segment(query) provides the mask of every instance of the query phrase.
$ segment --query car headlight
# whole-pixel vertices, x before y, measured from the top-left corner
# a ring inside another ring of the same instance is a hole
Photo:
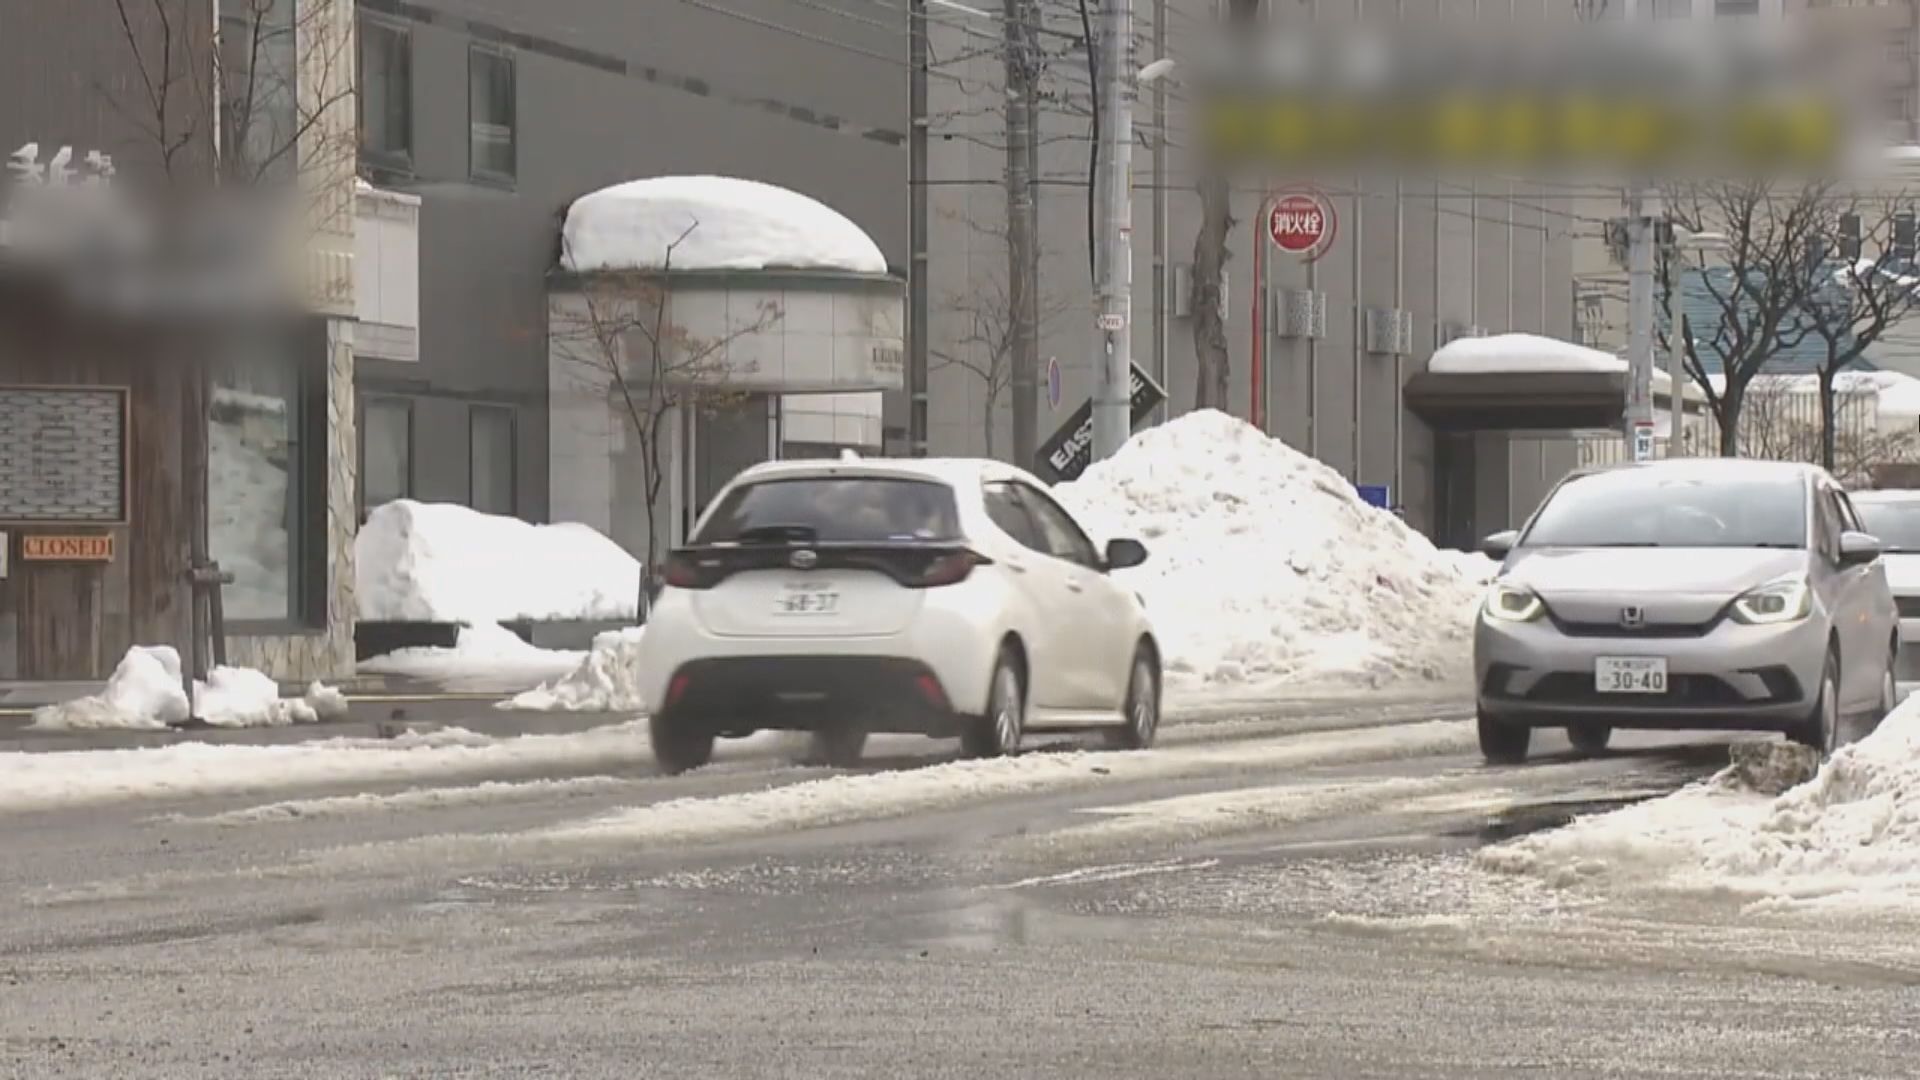
[[[1485,603],[1485,613],[1489,618],[1503,621],[1524,622],[1538,618],[1544,611],[1544,604],[1532,590],[1517,584],[1497,582],[1489,590]]]
[[[1751,625],[1769,625],[1793,622],[1807,617],[1813,608],[1811,591],[1804,577],[1795,576],[1768,583],[1748,591],[1734,601],[1731,612],[1736,621]]]

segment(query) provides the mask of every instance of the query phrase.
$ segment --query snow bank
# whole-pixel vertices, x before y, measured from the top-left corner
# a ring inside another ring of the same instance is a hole
[[[408,648],[358,663],[357,668],[361,673],[400,675],[442,681],[483,677],[526,686],[559,677],[574,670],[586,656],[584,652],[540,649],[494,622],[460,628],[454,648]]]
[[[562,267],[576,271],[662,268],[668,264],[670,245],[672,270],[757,270],[773,268],[814,269],[886,274],[887,260],[869,236],[849,219],[816,200],[783,188],[747,180],[710,176],[642,178],[585,195],[570,205],[564,225]]]
[[[183,685],[181,663],[176,649],[165,646],[147,647],[135,646],[126,654],[113,671],[102,693],[35,710],[29,726],[33,730],[161,729],[187,720],[190,709]]]
[[[377,507],[359,531],[355,547],[359,614],[361,620],[493,623],[527,620],[604,620],[630,618],[635,614],[640,578],[639,563],[615,543],[588,526],[572,523],[537,525],[509,517],[490,516],[461,506],[399,500]]]
[[[647,708],[638,688],[638,662],[644,627],[634,627],[601,633],[595,637],[591,649],[570,673],[500,704],[501,708],[557,712],[642,712]]]
[[[1163,644],[1170,691],[1257,694],[1310,683],[1340,682],[1376,686],[1402,680],[1463,680],[1469,676],[1471,615],[1494,565],[1481,557],[1441,551],[1390,513],[1367,505],[1339,473],[1224,413],[1205,411],[1187,415],[1134,437],[1113,459],[1095,464],[1079,481],[1058,487],[1058,495],[1099,537],[1138,536],[1151,550],[1148,563],[1119,577],[1141,594]]]
[[[29,725],[31,730],[52,731],[97,730],[162,730],[190,718],[179,657],[173,647],[135,647],[118,663],[102,694],[37,709]],[[223,666],[212,669],[205,683],[195,683],[195,697],[201,719],[214,727],[256,727],[311,723],[346,715],[347,700],[338,690],[314,681],[302,698],[281,699],[276,682],[256,670]]]
[[[1735,785],[1732,770],[1677,793],[1481,852],[1481,864],[1493,870],[1539,875],[1553,882],[1732,894],[1772,909],[1814,904],[1855,908],[1920,910],[1920,698],[1909,698],[1870,736],[1837,752],[1811,780],[1773,799]]]
[[[614,770],[649,763],[643,725],[623,724],[563,735],[534,735],[497,739],[456,728],[390,739],[343,738],[287,745],[258,746],[185,743],[152,749],[0,754],[0,812],[6,812],[140,800],[241,794],[299,787],[469,780],[527,775],[549,778],[564,772]]]

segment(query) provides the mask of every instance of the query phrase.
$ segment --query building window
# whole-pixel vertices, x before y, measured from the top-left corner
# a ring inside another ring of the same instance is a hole
[[[1653,18],[1657,20],[1674,19],[1687,19],[1691,17],[1692,9],[1692,0],[1651,0]]]
[[[516,87],[514,58],[509,54],[488,48],[474,47],[470,52],[470,174],[477,179],[511,183],[516,176]]]
[[[387,502],[410,497],[412,492],[412,407],[409,401],[396,398],[371,397],[363,399],[360,429],[360,494],[362,514]]]
[[[515,513],[515,416],[512,407],[475,405],[469,409],[470,429],[469,433],[470,473],[469,506],[484,513],[509,516]]]
[[[225,618],[240,629],[316,625],[324,622],[326,579],[326,448],[325,327],[320,324],[285,346],[283,338],[252,342],[218,372],[209,409],[209,554],[233,580],[222,589]]]
[[[297,86],[298,60],[295,0],[218,0],[220,66],[221,172],[243,183],[290,179],[295,175],[300,127]]]
[[[1759,12],[1759,0],[1713,0],[1715,17],[1730,17],[1757,16]]]
[[[407,29],[374,19],[362,18],[359,30],[360,65],[359,112],[361,155],[372,164],[401,169],[411,169],[413,144],[412,119],[411,35]]]

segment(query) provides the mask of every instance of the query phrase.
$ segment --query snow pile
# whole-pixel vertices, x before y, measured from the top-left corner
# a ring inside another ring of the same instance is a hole
[[[111,730],[162,730],[188,720],[189,712],[178,653],[173,647],[133,647],[117,666],[101,694],[38,709],[33,714],[29,729],[43,731]],[[282,699],[276,682],[256,670],[223,666],[212,669],[206,682],[194,684],[200,719],[212,726],[240,728],[312,723],[346,715],[348,701],[338,690],[314,681],[302,698]]]
[[[621,547],[588,526],[574,523],[536,525],[515,518],[487,515],[462,506],[400,500],[377,507],[359,531],[355,547],[359,617],[367,621],[495,623],[523,620],[609,620],[633,617],[640,583],[640,564]]]
[[[500,704],[501,708],[557,712],[641,712],[646,708],[638,687],[638,660],[645,627],[634,627],[601,633],[595,637],[591,649],[570,673]]]
[[[1481,852],[1481,864],[1491,869],[1537,875],[1559,884],[1579,882],[1736,895],[1773,909],[1815,904],[1884,909],[1920,909],[1920,697],[1899,706],[1868,738],[1840,749],[1810,781],[1772,798],[1737,785],[1732,770],[1669,796]]]
[[[657,269],[702,270],[816,269],[876,274],[887,273],[887,260],[869,236],[849,219],[813,199],[787,189],[747,180],[712,176],[650,178],[626,182],[585,195],[570,205],[564,225],[562,267],[574,271]]]
[[[113,671],[102,694],[35,709],[29,727],[34,730],[161,729],[187,720],[190,709],[183,685],[181,664],[177,651],[168,646],[134,647],[126,654]]]
[[[401,649],[356,665],[360,673],[399,675],[442,681],[451,681],[482,677],[525,686],[562,676],[579,666],[586,654],[576,651],[540,649],[494,622],[461,627],[453,648],[422,647]]]
[[[1367,505],[1339,473],[1223,413],[1204,410],[1137,435],[1113,459],[1095,464],[1079,481],[1061,486],[1057,494],[1099,537],[1140,537],[1151,551],[1147,563],[1118,577],[1141,594],[1162,643],[1170,690],[1254,694],[1326,680],[1376,686],[1400,680],[1463,680],[1469,675],[1471,615],[1494,566],[1489,560],[1440,551],[1392,514]]]

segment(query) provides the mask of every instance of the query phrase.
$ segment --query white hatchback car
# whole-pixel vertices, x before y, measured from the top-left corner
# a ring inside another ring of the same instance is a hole
[[[1143,562],[1146,548],[1134,540],[1114,540],[1102,553],[1036,478],[991,461],[914,459],[768,463],[743,471],[713,501],[684,545],[665,564],[640,651],[641,692],[655,706],[649,727],[656,760],[669,773],[708,762],[715,740],[771,729],[813,732],[816,757],[841,765],[857,762],[869,731],[958,736],[969,753],[985,757],[1014,751],[1024,732],[1103,729],[1119,747],[1144,748],[1152,742],[1160,719],[1161,659],[1142,601],[1109,574]]]

